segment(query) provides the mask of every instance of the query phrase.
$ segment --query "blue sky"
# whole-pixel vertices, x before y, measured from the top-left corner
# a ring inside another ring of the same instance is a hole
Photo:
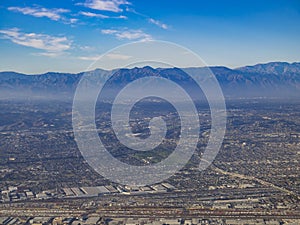
[[[43,73],[48,71],[71,72],[83,71],[99,56],[107,51],[120,45],[135,41],[161,40],[173,42],[190,49],[196,53],[209,65],[221,65],[231,67],[236,67],[273,61],[284,61],[291,62],[300,61],[300,1],[296,0],[233,1],[169,0],[95,0],[33,1],[3,0],[0,9],[0,47],[1,51],[0,72],[9,70],[26,73]],[[118,55],[120,59],[126,56]]]

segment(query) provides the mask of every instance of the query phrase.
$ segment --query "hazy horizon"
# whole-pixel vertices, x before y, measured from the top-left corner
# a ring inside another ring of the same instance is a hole
[[[37,73],[26,73],[21,71],[9,70],[0,70],[0,73],[8,72],[21,73],[19,74],[30,75],[40,75],[48,73],[63,73],[76,74],[83,73],[96,70],[98,69],[101,70],[109,71],[121,69],[128,69],[124,67],[113,68],[111,69],[98,68],[97,66],[97,68],[89,70],[78,71],[73,72],[67,71],[56,71],[48,70],[43,72]],[[223,65],[207,65],[208,68],[209,67],[224,67],[229,69],[234,70],[245,67],[250,66],[263,65],[273,63],[287,63],[291,65],[292,64],[296,64],[300,63],[300,60],[298,61],[289,62],[285,61],[275,61],[261,62],[254,64],[246,64],[242,66],[234,67],[230,67]],[[206,66],[200,67],[194,66],[196,67],[190,66],[192,67],[176,67],[181,69],[194,68],[201,68],[206,67]],[[162,68],[175,68],[173,67],[155,67],[149,66],[150,67],[155,69]],[[141,67],[137,66],[137,68],[141,68],[146,67],[149,65],[146,65]],[[130,69],[134,68],[135,67],[130,67]]]

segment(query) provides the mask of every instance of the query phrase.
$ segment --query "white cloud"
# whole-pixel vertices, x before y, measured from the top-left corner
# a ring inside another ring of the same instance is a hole
[[[130,30],[126,31],[123,31],[116,33],[116,37],[120,39],[136,40],[138,39],[146,41],[148,40],[152,40],[152,39],[151,35],[147,34],[140,30]]]
[[[89,17],[104,18],[102,19],[109,18],[109,16],[101,14],[98,14],[90,12],[85,12],[81,11],[80,13],[79,11],[79,14]]]
[[[111,53],[109,54],[107,54],[106,57],[110,58],[108,59],[119,60],[126,60],[132,57],[130,56],[121,54]]]
[[[104,29],[100,31],[104,34],[114,34],[118,32],[117,30],[109,29]]]
[[[149,17],[149,16],[136,11],[135,9],[127,7],[126,10],[128,12],[130,12],[146,19],[147,19],[148,22],[157,26],[161,28],[167,30],[165,29],[169,29],[169,26],[166,24],[161,22],[161,21],[153,19],[154,18]]]
[[[64,54],[63,52],[43,52],[39,53],[34,53],[33,55],[41,56],[54,57],[60,56]]]
[[[153,39],[152,36],[146,33],[145,33],[141,30],[126,30],[120,31],[122,30],[107,29],[105,29],[101,31],[103,34],[113,35],[117,38],[123,40],[123,39],[134,40],[149,41]]]
[[[130,56],[121,54],[113,53],[109,53],[111,54],[107,54],[103,57],[106,57],[112,60],[126,60],[132,57]],[[95,61],[97,60],[102,56],[104,55],[95,55],[93,56],[82,56],[78,57],[78,59],[88,61]]]
[[[98,60],[101,55],[98,55],[94,56],[84,56],[78,57],[78,59],[88,61],[94,61]]]
[[[123,15],[121,15],[116,18],[124,19],[128,19],[128,17]]]
[[[83,51],[91,51],[95,50],[95,47],[91,46],[80,46],[79,44],[78,49],[79,49]]]
[[[168,26],[165,24],[159,21],[152,18],[149,18],[148,21],[153,24],[163,29],[168,29]]]
[[[20,30],[16,28],[11,28],[13,29],[1,30],[0,29],[0,34],[2,34],[4,39],[5,38],[11,40],[12,42],[17,44],[20,45],[34,48],[44,50],[46,51],[46,53],[42,53],[46,56],[53,56],[56,54],[61,53],[66,50],[70,49],[71,45],[71,42],[65,37],[57,37],[43,34],[31,33],[26,33],[20,32]]]
[[[106,19],[110,18],[115,19],[127,19],[127,17],[123,15],[117,16],[109,16],[97,13],[95,13],[82,11],[80,12],[79,13],[79,14],[89,17],[99,18]]]
[[[78,19],[74,18],[70,18],[69,21],[69,23],[73,24],[78,22]]]
[[[125,0],[88,0],[82,4],[86,7],[98,10],[108,11],[115,12],[120,12],[124,11],[119,7],[122,5],[127,5],[131,4],[127,1]]]
[[[35,7],[8,7],[8,10],[16,12],[24,13],[22,14],[26,15],[30,15],[36,17],[46,17],[50,19],[55,21],[62,20],[63,18],[62,14],[65,13],[69,12],[69,10],[60,8],[56,9],[49,9],[37,6]]]

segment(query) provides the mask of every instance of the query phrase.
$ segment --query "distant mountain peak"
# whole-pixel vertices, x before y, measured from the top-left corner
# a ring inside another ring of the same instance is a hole
[[[271,62],[263,64],[258,64],[251,66],[249,66],[241,67],[234,70],[251,73],[266,74],[283,75],[287,73],[300,73],[300,63],[296,63],[278,62]]]

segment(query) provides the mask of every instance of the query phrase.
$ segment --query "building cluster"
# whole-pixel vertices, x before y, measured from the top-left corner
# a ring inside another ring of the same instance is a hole
[[[59,191],[53,190],[44,191],[36,193],[29,188],[17,187],[11,186],[4,190],[0,190],[0,201],[4,203],[31,200],[41,200],[57,198],[79,198],[96,197],[104,195],[115,194],[134,195],[157,194],[175,190],[176,188],[172,185],[166,182],[152,185],[150,186],[137,187],[122,185],[114,185],[83,187],[75,187],[63,188]]]
[[[192,218],[188,219],[178,218],[118,218],[109,218],[103,217],[96,215],[86,215],[78,217],[26,217],[0,217],[0,224],[5,225],[246,225],[244,224],[251,225],[300,225],[300,219],[291,219],[287,220],[283,219],[239,219],[201,218]]]

